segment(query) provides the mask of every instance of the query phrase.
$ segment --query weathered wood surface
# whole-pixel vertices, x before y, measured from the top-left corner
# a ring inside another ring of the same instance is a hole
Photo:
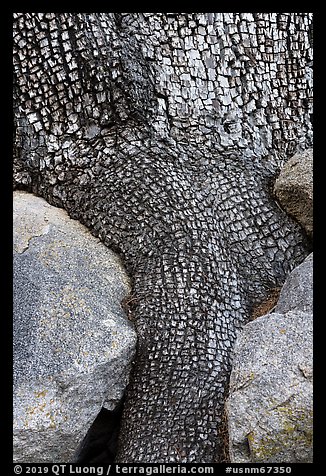
[[[269,193],[269,183],[283,161],[295,152],[312,146],[312,15],[304,13],[278,14],[225,13],[185,14],[159,13],[103,14],[15,14],[14,26],[15,120],[16,125],[14,175],[15,186],[33,191],[66,210],[86,225],[108,245],[120,251],[134,280],[133,316],[138,334],[138,350],[124,412],[118,460],[128,462],[217,462],[220,449],[218,433],[231,361],[231,351],[238,331],[246,321],[252,305],[264,297],[268,288],[280,285],[289,271],[306,254],[306,245],[299,229],[275,204]]]

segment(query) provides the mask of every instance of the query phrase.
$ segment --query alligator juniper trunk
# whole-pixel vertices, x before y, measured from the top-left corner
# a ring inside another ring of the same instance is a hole
[[[67,210],[71,217],[81,221],[108,246],[119,252],[133,280],[132,316],[138,336],[138,347],[126,396],[116,461],[132,463],[183,462],[209,463],[219,461],[222,443],[219,432],[232,358],[232,349],[238,332],[248,320],[251,308],[265,297],[270,289],[281,285],[289,271],[307,255],[308,245],[300,228],[278,207],[270,193],[270,186],[280,167],[290,155],[311,146],[312,68],[312,15],[305,13],[147,13],[16,13],[14,24],[14,183],[16,188],[28,190]]]

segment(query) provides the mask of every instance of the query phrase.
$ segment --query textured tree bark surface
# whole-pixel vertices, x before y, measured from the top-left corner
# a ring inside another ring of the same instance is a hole
[[[310,14],[134,13],[120,14],[16,13],[14,24],[14,112],[15,124],[14,177],[15,187],[29,190],[66,209],[70,215],[85,224],[108,246],[120,252],[133,279],[132,315],[138,335],[138,348],[124,407],[117,462],[190,462],[205,463],[219,461],[220,447],[219,429],[236,335],[247,320],[252,306],[264,298],[269,289],[281,285],[289,271],[307,255],[307,244],[301,230],[276,204],[270,194],[270,183],[284,161],[295,152],[311,146],[312,68],[312,19]]]

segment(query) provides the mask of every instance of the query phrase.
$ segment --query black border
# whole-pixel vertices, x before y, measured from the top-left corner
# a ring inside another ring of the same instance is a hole
[[[1,46],[3,50],[2,60],[6,59],[2,68],[2,75],[7,79],[0,82],[6,87],[2,95],[1,120],[1,135],[5,143],[1,150],[2,170],[3,171],[0,190],[1,194],[2,264],[2,294],[5,304],[2,313],[3,330],[1,332],[2,342],[1,349],[2,355],[0,361],[4,366],[1,374],[4,387],[1,392],[2,411],[1,426],[2,443],[1,450],[2,474],[13,474],[12,451],[12,407],[13,403],[12,392],[12,277],[13,273],[12,262],[13,245],[12,236],[12,134],[13,130],[12,103],[12,16],[14,12],[50,12],[88,12],[80,1],[74,8],[71,4],[57,2],[52,5],[44,2],[16,2],[6,6],[0,17]],[[310,2],[291,6],[285,2],[273,2],[268,5],[261,1],[248,3],[236,2],[215,3],[189,2],[173,2],[173,9],[179,12],[208,12],[216,10],[223,12],[312,12],[314,16],[314,137],[314,253],[315,257],[314,274],[314,371],[315,375],[314,394],[314,463],[301,466],[304,472],[312,470],[323,463],[325,450],[323,445],[324,431],[321,421],[321,414],[324,398],[324,376],[318,373],[324,369],[322,362],[324,355],[320,354],[325,338],[321,327],[325,319],[320,297],[323,286],[321,271],[322,254],[321,229],[323,225],[322,216],[318,216],[323,209],[320,203],[322,199],[323,179],[322,169],[325,159],[324,152],[319,143],[322,118],[321,109],[321,94],[324,78],[321,70],[324,65],[324,48],[321,44],[323,37],[322,30],[325,20],[320,1],[317,6]],[[127,13],[147,11],[164,13],[170,9],[167,3],[160,7],[154,4],[129,4],[123,5],[119,2],[92,2],[91,12],[122,11]]]

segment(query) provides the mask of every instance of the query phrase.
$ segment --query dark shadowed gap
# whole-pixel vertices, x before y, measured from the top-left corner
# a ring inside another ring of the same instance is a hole
[[[124,402],[125,398],[123,397],[114,410],[110,411],[102,407],[101,410],[88,431],[84,439],[81,443],[76,453],[74,462],[78,464],[89,464],[93,463],[102,464],[106,464],[113,463],[117,452],[117,445]]]

